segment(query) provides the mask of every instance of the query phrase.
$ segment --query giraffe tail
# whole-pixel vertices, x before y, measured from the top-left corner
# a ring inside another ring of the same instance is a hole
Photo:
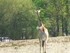
[[[44,47],[44,42],[46,41],[42,40],[42,47]]]

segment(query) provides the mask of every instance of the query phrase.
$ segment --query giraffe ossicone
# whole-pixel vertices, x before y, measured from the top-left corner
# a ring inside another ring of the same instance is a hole
[[[40,13],[40,10],[35,10],[35,13]]]

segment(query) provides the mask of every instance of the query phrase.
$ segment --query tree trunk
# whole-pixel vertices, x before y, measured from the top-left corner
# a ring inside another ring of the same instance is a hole
[[[65,29],[65,18],[64,20],[63,15],[61,15],[62,20],[61,18],[62,24],[62,34],[64,37]]]
[[[59,18],[58,15],[56,15],[56,35],[58,36],[59,35]],[[58,14],[58,13],[57,13]]]
[[[65,32],[67,36],[68,34],[68,23],[69,13],[69,9],[68,0],[66,0],[66,13],[67,13],[65,21]]]

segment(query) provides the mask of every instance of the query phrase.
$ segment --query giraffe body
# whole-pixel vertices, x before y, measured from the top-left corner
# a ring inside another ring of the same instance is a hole
[[[48,40],[48,34],[49,36],[48,31],[45,27],[42,29],[39,27],[37,27],[38,32],[39,36],[40,39],[43,40]]]
[[[43,53],[46,53],[46,44],[48,40],[48,34],[49,36],[48,31],[45,27],[41,26],[39,27],[37,27],[38,32],[39,36],[40,48],[40,53],[42,53],[43,50]],[[40,28],[44,27],[43,28],[43,29]],[[43,49],[42,50],[42,48],[43,48]]]
[[[42,53],[43,50],[43,53],[46,53],[46,44],[48,39],[48,35],[49,35],[48,31],[44,26],[40,18],[40,14],[39,16],[40,10],[36,10],[35,12],[37,13],[38,18],[38,22],[39,26],[37,28],[39,37],[40,47],[40,53]]]

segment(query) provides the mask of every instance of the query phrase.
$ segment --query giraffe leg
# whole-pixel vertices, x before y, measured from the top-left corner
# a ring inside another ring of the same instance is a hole
[[[41,53],[41,41],[40,43],[40,53]]]
[[[46,41],[42,40],[42,47],[44,47],[44,42]]]
[[[40,53],[41,53],[41,40],[39,38],[40,48]]]
[[[45,53],[46,53],[46,40],[45,42]]]
[[[46,53],[46,43],[45,41],[44,50],[45,48],[44,53]]]
[[[44,53],[46,53],[46,42],[45,40],[43,49]]]
[[[45,40],[42,40],[42,41],[43,53],[46,53],[45,48]]]

